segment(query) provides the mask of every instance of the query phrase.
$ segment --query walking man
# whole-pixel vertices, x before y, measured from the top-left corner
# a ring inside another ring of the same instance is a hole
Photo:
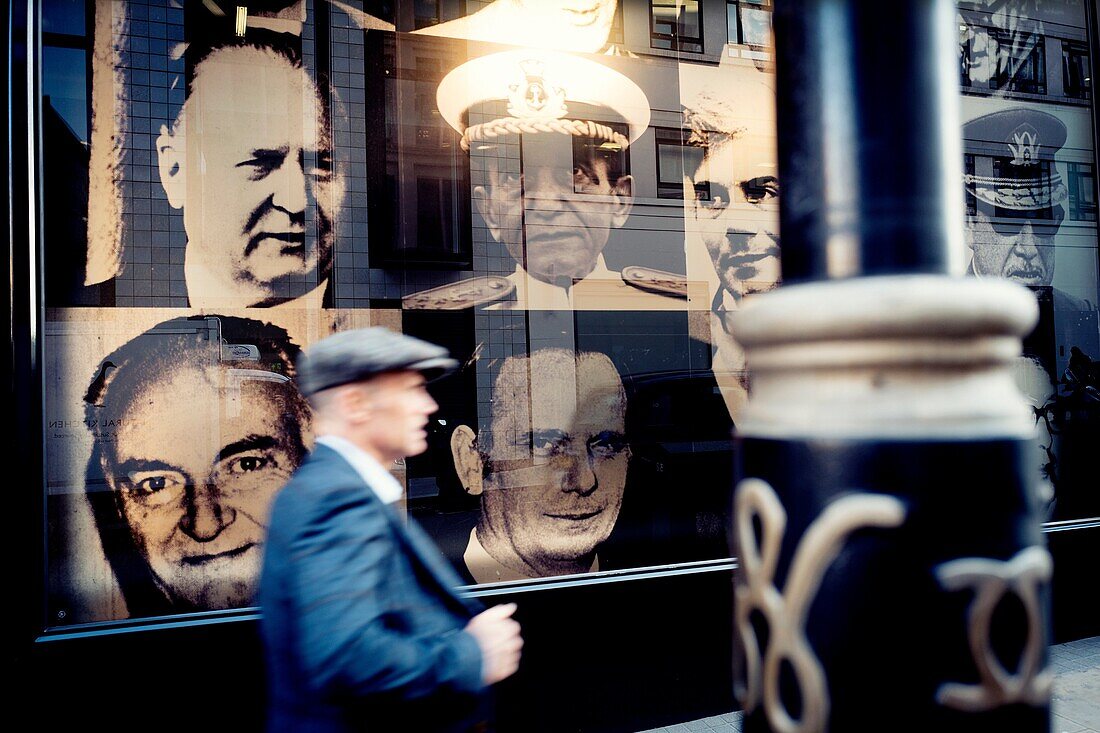
[[[394,461],[426,450],[426,420],[438,407],[425,388],[426,380],[450,372],[457,364],[443,348],[379,327],[339,333],[315,344],[299,361],[300,389],[312,406],[317,446],[274,501],[260,585],[260,597],[269,676],[269,731],[346,731],[355,730],[488,731],[487,687],[510,676],[518,667],[522,642],[512,603],[484,610],[452,590],[462,583],[424,532],[394,509],[404,490],[385,467]]]

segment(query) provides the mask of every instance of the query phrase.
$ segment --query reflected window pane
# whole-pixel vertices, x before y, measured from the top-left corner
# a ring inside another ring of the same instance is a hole
[[[86,0],[42,0],[41,4],[42,20],[42,31],[46,33],[76,35],[85,35],[86,31],[85,12]]]
[[[88,116],[86,62],[86,52],[82,50],[47,46],[42,49],[42,63],[43,67],[42,80],[43,106],[48,105],[68,126],[79,141],[86,144],[88,140]]]
[[[1065,96],[1078,99],[1089,99],[1091,83],[1088,52],[1085,45],[1062,40],[1063,62],[1063,91]]]
[[[697,53],[703,51],[700,5],[697,0],[651,0],[650,7],[651,33],[651,47],[664,49],[688,51]]]

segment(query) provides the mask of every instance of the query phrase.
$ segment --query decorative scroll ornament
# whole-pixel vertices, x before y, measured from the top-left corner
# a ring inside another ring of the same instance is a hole
[[[863,493],[845,496],[831,503],[805,531],[795,551],[783,592],[774,586],[774,576],[788,516],[773,488],[761,479],[751,478],[740,481],[734,497],[741,571],[737,578],[735,611],[736,625],[744,647],[747,683],[742,698],[746,712],[752,712],[762,701],[770,726],[779,733],[823,733],[829,714],[829,696],[826,675],[805,634],[806,615],[829,565],[835,560],[849,534],[863,527],[899,527],[905,519],[905,507],[901,501],[891,496]],[[792,668],[802,704],[801,717],[793,718],[781,699],[779,685],[781,665],[785,660]],[[749,618],[754,611],[763,615],[769,630],[769,644],[763,654]],[[758,547],[753,520],[760,521],[761,541]]]
[[[1044,642],[1039,593],[1041,585],[1049,581],[1052,573],[1052,560],[1046,549],[1034,546],[1021,551],[1008,561],[980,558],[963,558],[944,563],[936,569],[936,575],[942,587],[951,591],[972,589],[975,595],[968,612],[969,645],[980,680],[979,684],[943,683],[937,691],[937,701],[944,706],[967,712],[978,712],[1013,703],[1044,705],[1050,700],[1054,673],[1040,669]],[[992,617],[995,608],[1008,592],[1017,595],[1027,614],[1027,638],[1015,673],[1009,673],[1001,664],[993,650],[990,637]]]

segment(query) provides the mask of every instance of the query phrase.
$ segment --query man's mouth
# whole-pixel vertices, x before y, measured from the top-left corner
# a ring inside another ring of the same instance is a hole
[[[199,566],[219,560],[235,558],[244,554],[257,545],[253,542],[249,542],[239,547],[228,551],[216,553],[186,556],[180,560],[184,565]]]
[[[1022,282],[1043,281],[1044,273],[1041,268],[1031,267],[1018,267],[1010,270],[1006,276],[1009,279]]]
[[[287,255],[304,255],[305,249],[305,237],[304,232],[268,232],[264,231],[252,236],[249,240],[244,252],[245,256],[249,255],[268,240],[286,243],[280,249],[280,254]]]
[[[576,26],[585,26],[590,25],[598,19],[600,4],[599,2],[593,2],[586,5],[579,2],[575,7],[567,7],[563,8],[569,18],[571,23]]]
[[[571,521],[582,521],[590,519],[602,513],[604,509],[600,508],[595,510],[583,511],[545,512],[545,516],[555,519]]]

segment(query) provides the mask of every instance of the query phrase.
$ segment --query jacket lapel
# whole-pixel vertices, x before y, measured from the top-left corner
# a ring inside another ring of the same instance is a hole
[[[470,614],[477,614],[483,606],[474,599],[465,598],[457,594],[454,589],[464,583],[445,559],[435,544],[411,516],[406,522],[393,507],[382,502],[351,464],[336,451],[322,444],[318,444],[310,459],[328,462],[351,474],[366,490],[369,501],[376,502],[394,530],[396,535],[409,551],[414,563],[419,566],[457,610]]]

